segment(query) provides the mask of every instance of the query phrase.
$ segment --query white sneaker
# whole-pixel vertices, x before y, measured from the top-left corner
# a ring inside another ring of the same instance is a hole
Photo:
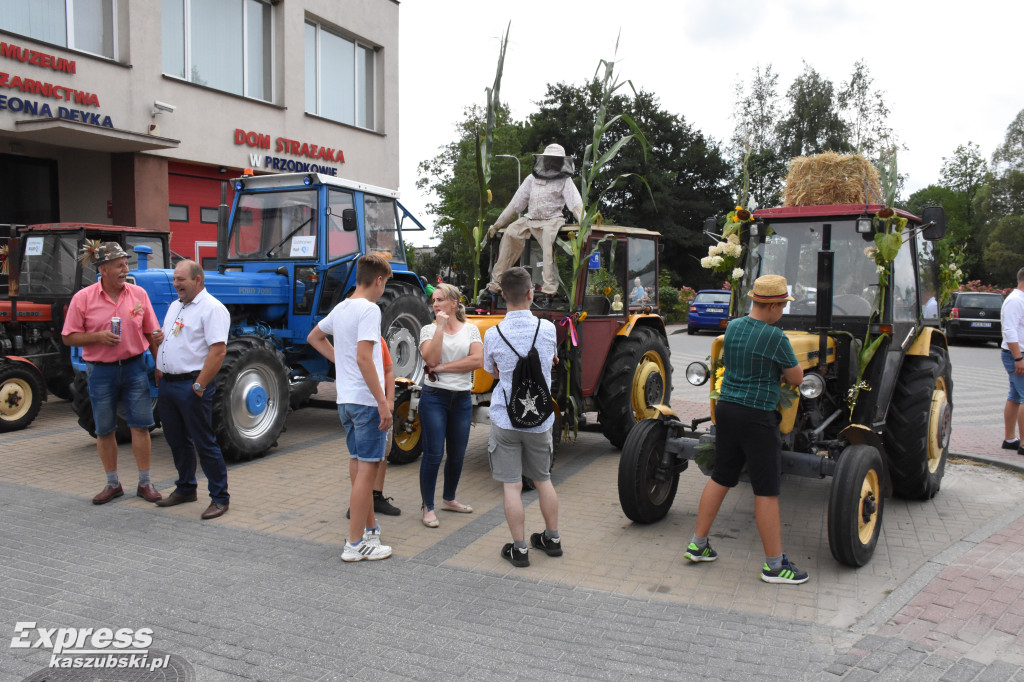
[[[363,542],[376,546],[381,546],[381,532],[378,525],[378,530],[369,530],[365,531],[362,537]]]
[[[372,561],[385,559],[391,556],[393,549],[389,546],[362,542],[356,547],[346,541],[341,558],[344,562],[354,562],[364,560],[370,560]]]

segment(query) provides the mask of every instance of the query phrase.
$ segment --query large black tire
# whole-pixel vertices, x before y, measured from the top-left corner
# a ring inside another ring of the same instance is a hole
[[[659,479],[657,469],[663,455],[669,431],[664,422],[658,419],[644,419],[632,429],[623,446],[618,469],[618,491],[620,504],[626,516],[635,522],[647,524],[660,520],[667,514],[673,503],[679,483],[679,472]]]
[[[880,532],[882,521],[884,496],[881,489],[883,477],[881,456],[876,448],[866,445],[850,445],[840,454],[833,478],[828,506],[828,536],[831,553],[836,560],[847,566],[858,567],[865,565],[872,557]]]
[[[393,464],[407,464],[413,462],[422,455],[422,434],[418,411],[410,416],[413,388],[405,388],[399,390],[395,398],[395,407],[393,419],[392,442],[388,457],[388,461]]]
[[[317,392],[318,388],[319,382],[310,380],[290,384],[289,402],[291,410],[298,410],[307,405],[311,401],[311,396]]]
[[[19,361],[8,361],[0,359],[0,432],[16,431],[27,427],[38,414],[43,396],[43,378],[33,366]]]
[[[653,328],[640,326],[633,329],[629,337],[624,337],[615,342],[610,352],[597,393],[599,412],[598,416],[604,435],[614,447],[622,447],[630,431],[640,420],[656,416],[649,406],[670,401],[672,367],[670,361],[670,353],[666,339]]]
[[[419,338],[421,327],[432,322],[432,313],[422,292],[411,285],[403,282],[389,283],[378,301],[381,311],[381,333],[388,345],[396,378],[407,378],[416,384],[421,384],[424,373],[424,364],[419,351]]]
[[[72,407],[77,417],[78,424],[93,438],[97,437],[94,417],[88,390],[87,376],[85,372],[75,370],[74,380],[71,386],[71,397]],[[123,414],[123,407],[119,402],[115,433],[115,439],[118,444],[131,443],[131,431]],[[150,428],[150,432],[160,423],[156,407],[156,399],[153,400],[154,426]]]
[[[216,378],[216,392],[213,398],[212,421],[217,440],[226,459],[230,461],[248,460],[263,454],[270,448],[277,445],[277,438],[283,430],[289,409],[289,395],[288,374],[283,354],[266,341],[253,337],[240,337],[229,340],[225,357]]]
[[[903,498],[924,500],[931,499],[939,491],[947,457],[951,426],[953,385],[948,353],[944,348],[933,346],[928,356],[907,356],[900,371],[887,418],[886,448],[894,493]]]
[[[46,387],[50,394],[62,400],[71,400],[71,386],[67,381],[67,376],[52,377],[46,381]]]

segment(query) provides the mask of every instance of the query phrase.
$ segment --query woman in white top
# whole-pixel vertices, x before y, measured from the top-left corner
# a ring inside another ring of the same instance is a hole
[[[423,525],[436,529],[439,525],[434,509],[434,496],[439,467],[447,445],[447,457],[444,469],[444,487],[441,509],[468,514],[473,508],[457,501],[456,490],[461,474],[472,416],[471,390],[473,383],[473,371],[483,366],[483,345],[478,327],[468,323],[458,289],[451,284],[439,283],[431,296],[436,323],[422,327],[420,338],[420,350],[427,367],[427,374],[419,403],[418,411],[422,432],[423,452],[420,473]]]

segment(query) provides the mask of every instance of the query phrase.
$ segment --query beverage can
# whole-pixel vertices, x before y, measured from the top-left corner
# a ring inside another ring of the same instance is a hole
[[[120,337],[121,335],[121,317],[111,317],[111,332]]]

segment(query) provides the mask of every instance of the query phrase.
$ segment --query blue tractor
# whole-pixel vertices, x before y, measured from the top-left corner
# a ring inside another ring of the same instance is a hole
[[[419,277],[407,268],[402,234],[407,219],[419,230],[425,229],[399,204],[395,191],[314,173],[245,176],[232,181],[236,194],[230,212],[222,205],[218,231],[218,271],[206,273],[206,288],[230,310],[232,322],[226,357],[217,376],[212,419],[221,449],[229,460],[243,460],[258,456],[276,444],[289,411],[307,404],[320,381],[334,381],[334,366],[305,342],[312,327],[355,289],[355,263],[361,255],[373,252],[385,254],[395,272],[378,304],[382,311],[382,335],[389,345],[397,381],[419,383],[424,371],[418,348],[419,329],[433,318]],[[143,257],[131,274],[136,284],[146,289],[161,322],[171,302],[177,299],[170,270],[148,268]],[[86,399],[75,402],[80,424],[94,435],[91,407]],[[78,373],[74,393],[87,395],[80,349],[74,349],[73,362]],[[119,439],[130,436],[126,425],[119,419]]]

